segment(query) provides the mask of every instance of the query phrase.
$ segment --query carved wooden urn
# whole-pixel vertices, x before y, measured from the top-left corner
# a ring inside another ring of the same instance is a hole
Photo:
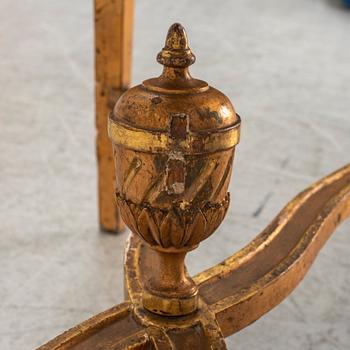
[[[125,92],[119,99],[109,120],[109,134],[113,143],[116,172],[116,197],[123,219],[133,233],[138,235],[150,248],[148,253],[155,271],[150,271],[148,280],[143,297],[143,306],[154,313],[177,316],[194,312],[197,307],[197,287],[185,271],[184,262],[185,253],[195,248],[199,243],[211,235],[223,220],[229,205],[229,195],[227,191],[230,179],[235,146],[239,140],[240,119],[228,98],[222,93],[201,80],[192,78],[187,67],[195,62],[195,57],[188,45],[188,41],[184,28],[179,24],[174,24],[169,29],[165,45],[157,57],[157,61],[164,66],[163,72],[159,77],[147,80]]]

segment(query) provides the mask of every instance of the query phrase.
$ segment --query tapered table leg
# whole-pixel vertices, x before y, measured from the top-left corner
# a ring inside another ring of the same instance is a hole
[[[96,90],[96,117],[97,139],[98,176],[99,210],[99,218],[100,226],[103,230],[113,232],[122,230],[125,227],[115,203],[114,194],[114,176],[115,172],[114,165],[112,146],[107,134],[107,122],[108,116],[118,98],[129,86],[130,81],[131,65],[132,34],[133,24],[133,12],[134,0],[95,0],[95,68]]]

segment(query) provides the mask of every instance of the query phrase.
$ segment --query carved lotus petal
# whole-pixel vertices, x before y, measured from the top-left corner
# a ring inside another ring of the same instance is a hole
[[[171,209],[165,217],[161,225],[160,230],[160,236],[163,248],[166,248],[171,246],[176,247],[180,247],[184,236],[184,225],[182,221],[175,211]]]
[[[203,211],[204,215],[206,219],[207,224],[206,227],[206,231],[204,235],[204,237],[208,238],[213,231],[214,225],[214,219],[213,214],[211,208],[205,208]]]
[[[132,231],[136,233],[138,232],[135,217],[128,204],[125,200],[119,199],[118,198],[118,203],[122,218]]]
[[[215,205],[209,206],[204,210],[204,214],[206,218],[207,224],[207,229],[202,239],[205,239],[209,237],[217,228],[220,225],[224,218],[226,214],[229,204],[229,197],[227,196],[225,200],[219,205]]]
[[[149,209],[148,208],[144,208],[138,218],[138,226],[140,234],[141,234],[145,241],[153,245],[153,244],[158,243],[156,244],[160,245],[160,238],[159,229],[155,222]]]
[[[165,215],[161,210],[157,210],[155,211],[154,211],[152,216],[156,225],[158,226],[156,227],[160,227]]]
[[[189,246],[198,244],[202,239],[201,237],[204,232],[205,234],[207,223],[206,225],[206,220],[201,210],[199,210],[195,213],[194,218],[190,218],[190,221],[187,223],[185,236],[182,243],[182,246],[189,245]]]

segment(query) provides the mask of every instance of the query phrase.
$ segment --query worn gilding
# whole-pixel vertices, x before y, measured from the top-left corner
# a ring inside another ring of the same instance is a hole
[[[145,312],[142,307],[142,292],[149,277],[152,264],[150,249],[138,237],[131,235],[126,248],[125,263],[125,282],[127,302],[106,311],[64,333],[41,347],[40,350],[79,350],[101,348],[108,350],[145,349],[162,349],[165,343],[168,350],[215,349],[226,349],[223,338],[235,333],[251,324],[285,299],[298,285],[310,268],[318,253],[334,231],[350,214],[350,163],[348,165],[312,185],[290,201],[271,223],[250,244],[221,263],[195,276],[194,280],[199,286],[199,307],[197,312],[185,317],[162,317]],[[284,252],[276,264],[274,252]],[[272,269],[269,265],[272,259]]]
[[[188,133],[185,140],[175,141],[168,132],[160,132],[141,129],[123,123],[117,120],[111,120],[108,128],[109,136],[114,143],[125,147],[131,149],[144,152],[157,153],[161,153],[173,148],[185,155],[207,153],[211,153],[231,148],[238,144],[240,135],[240,122],[228,128],[200,133]]]
[[[113,143],[116,166],[116,196],[123,218],[132,231],[125,252],[125,291],[127,301],[75,327],[43,346],[40,350],[132,349],[185,350],[189,349],[226,350],[223,338],[249,325],[277,305],[293,291],[305,275],[322,247],[338,225],[350,215],[350,164],[314,184],[294,198],[250,244],[218,265],[191,278],[184,265],[185,254],[214,232],[223,220],[229,204],[229,185],[235,148],[239,134],[239,118],[225,95],[189,75],[188,66],[194,62],[194,56],[189,48],[186,33],[181,25],[175,23],[169,30],[165,46],[157,58],[164,67],[161,77],[151,79],[125,93],[118,102],[110,119],[110,135]]]
[[[240,127],[240,119],[228,98],[222,93],[201,80],[195,79],[190,75],[188,67],[195,62],[195,57],[189,47],[186,32],[180,24],[174,24],[169,29],[164,47],[157,57],[157,61],[163,65],[163,72],[159,77],[150,79],[124,93],[118,101],[109,119],[109,134],[113,143],[116,169],[116,198],[124,223],[150,247],[149,259],[153,262],[152,273],[143,290],[143,307],[152,312],[161,315],[174,316],[185,315],[195,312],[198,308],[198,288],[185,271],[184,260],[186,253],[197,247],[200,242],[213,234],[224,218],[229,205],[228,187],[230,179],[235,148],[239,141]]]

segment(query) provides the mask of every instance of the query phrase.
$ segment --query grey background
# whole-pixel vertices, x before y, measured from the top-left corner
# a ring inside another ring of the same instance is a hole
[[[127,233],[115,236],[100,233],[97,225],[95,139],[94,125],[92,0],[0,0],[0,146],[0,304],[0,349],[32,349],[70,327],[122,300],[122,265],[124,244]],[[232,204],[226,220],[216,233],[187,258],[189,271],[196,273],[218,262],[238,249],[259,233],[288,200],[310,183],[350,161],[350,12],[340,8],[337,1],[318,0],[144,1],[138,0],[136,5],[133,80],[137,83],[160,72],[154,56],[162,47],[167,28],[172,22],[179,21],[187,28],[191,46],[198,59],[191,72],[220,89],[230,97],[243,119],[241,143],[238,147],[231,188]],[[307,277],[289,299],[258,322],[227,340],[229,349],[315,349],[319,350],[348,349],[350,345],[350,226],[349,222],[342,225],[322,252]]]

